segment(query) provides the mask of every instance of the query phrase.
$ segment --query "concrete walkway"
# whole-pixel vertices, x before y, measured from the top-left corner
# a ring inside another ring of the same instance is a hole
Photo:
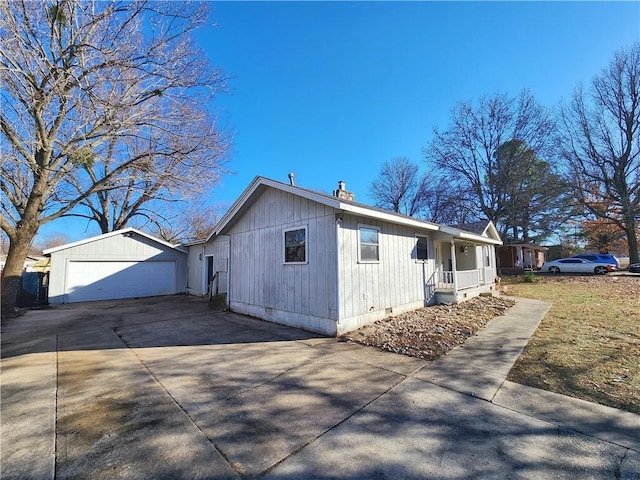
[[[550,305],[520,298],[517,305],[458,348],[434,362],[392,354],[229,313],[211,312],[207,303],[192,297],[167,298],[85,304],[32,312],[2,328],[1,478],[5,479],[124,478],[130,479],[189,478],[415,478],[640,479],[640,416],[505,381],[505,377]]]

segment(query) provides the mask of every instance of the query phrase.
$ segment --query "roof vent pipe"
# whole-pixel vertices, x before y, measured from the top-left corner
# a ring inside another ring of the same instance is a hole
[[[344,181],[339,181],[338,184],[338,189],[344,191],[346,189],[346,185]]]
[[[295,186],[294,177],[294,173],[290,172],[288,175],[289,181],[291,186]]]

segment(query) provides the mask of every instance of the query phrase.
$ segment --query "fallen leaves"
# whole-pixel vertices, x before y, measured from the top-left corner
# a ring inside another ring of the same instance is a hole
[[[501,297],[476,297],[460,304],[431,306],[382,320],[342,336],[342,340],[351,341],[396,353],[432,360],[442,356],[456,346],[462,344],[495,317],[500,316],[515,303],[513,299]]]

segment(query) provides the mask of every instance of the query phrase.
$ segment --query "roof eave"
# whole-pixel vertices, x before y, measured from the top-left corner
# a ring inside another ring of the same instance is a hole
[[[63,245],[57,247],[53,247],[49,249],[43,250],[43,255],[49,256],[53,253],[96,241],[127,233],[129,232],[137,234],[155,242],[176,250],[182,253],[188,253],[185,249],[178,245],[175,245],[158,238],[132,227],[128,227],[123,229],[117,230],[85,239]]]

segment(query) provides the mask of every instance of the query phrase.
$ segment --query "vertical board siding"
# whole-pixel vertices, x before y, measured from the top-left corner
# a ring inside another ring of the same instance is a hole
[[[312,317],[336,320],[336,302],[334,285],[337,280],[335,228],[335,217],[334,210],[317,203],[283,191],[266,188],[253,202],[229,230],[230,244],[229,258],[232,266],[231,283],[231,302],[257,307],[264,307],[267,318],[271,309]],[[298,265],[284,265],[284,254],[283,233],[286,228],[307,227],[307,263]]]
[[[88,242],[51,253],[51,265],[49,289],[49,296],[51,303],[60,303],[66,292],[67,270],[69,261],[86,261],[105,262],[114,261],[143,262],[147,261],[156,262],[175,262],[176,266],[175,270],[176,274],[175,284],[177,292],[181,293],[186,291],[186,285],[187,281],[185,273],[187,265],[187,254],[166,246],[140,235],[127,236],[118,234]]]
[[[345,214],[339,231],[340,301],[341,319],[369,316],[381,311],[383,316],[386,309],[400,307],[428,301],[425,296],[426,284],[434,273],[435,265],[433,242],[429,241],[429,259],[425,262],[415,260],[416,233],[430,237],[429,231],[417,231],[413,228],[367,219]],[[358,263],[359,235],[358,227],[364,225],[379,227],[379,243],[380,261],[376,263]]]

